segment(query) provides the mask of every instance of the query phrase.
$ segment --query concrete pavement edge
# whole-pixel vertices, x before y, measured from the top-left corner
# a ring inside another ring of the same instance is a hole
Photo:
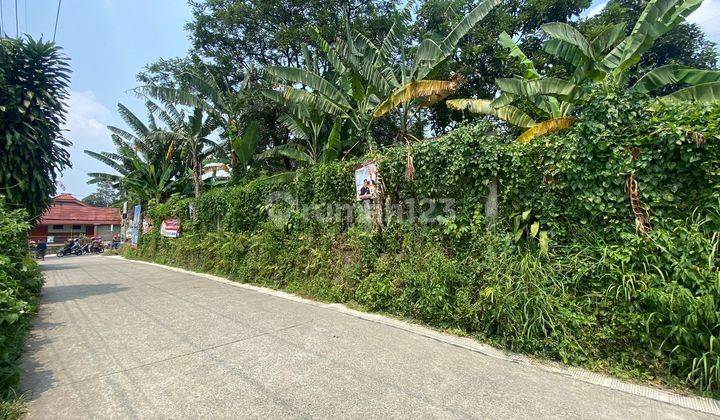
[[[218,276],[145,261],[127,259],[121,256],[106,256],[105,258],[122,259],[131,262],[149,265],[181,273],[193,275],[237,287],[280,298],[339,312],[360,319],[385,325],[487,356],[539,369],[551,373],[565,376],[573,379],[622,392],[705,413],[720,416],[720,401],[709,398],[681,395],[671,391],[623,381],[616,378],[579,368],[548,361],[540,361],[523,355],[501,350],[473,339],[453,335],[435,330],[431,328],[382,315],[355,310],[338,303],[328,304],[300,297],[290,293],[246,283],[237,282]]]

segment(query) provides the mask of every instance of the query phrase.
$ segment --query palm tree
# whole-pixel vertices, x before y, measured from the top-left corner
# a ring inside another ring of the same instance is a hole
[[[87,184],[92,184],[104,181],[109,182],[129,199],[135,199],[143,203],[153,200],[163,202],[173,194],[182,190],[184,179],[179,175],[177,166],[169,161],[161,160],[156,162],[148,161],[139,153],[127,145],[121,145],[115,153],[102,152],[98,153],[87,150],[84,152],[114,169],[117,173],[104,173],[96,172],[87,174],[92,178]]]
[[[527,77],[497,79],[496,83],[502,93],[496,100],[462,100],[448,101],[448,107],[493,115],[519,127],[528,128],[517,140],[528,141],[537,136],[567,128],[575,122],[571,114],[574,106],[587,100],[591,85],[600,83],[608,87],[627,85],[630,70],[658,38],[680,23],[701,4],[703,0],[650,0],[628,36],[624,36],[624,22],[611,26],[590,42],[571,25],[564,23],[549,23],[541,27],[550,39],[543,45],[546,51],[574,66],[574,73],[570,80],[545,77]],[[688,85],[672,93],[657,97],[657,103],[672,103],[681,101],[712,102],[720,100],[720,71],[696,69],[672,64],[655,68],[642,76],[627,89],[643,93],[653,93],[669,85]],[[537,123],[530,117],[510,105],[520,99],[529,101],[548,115],[550,119]]]
[[[343,144],[340,134],[343,124],[343,117],[336,116],[331,128],[328,132],[328,116],[332,116],[313,106],[291,100],[291,87],[286,86],[283,91],[272,89],[263,89],[261,94],[281,106],[284,111],[278,119],[288,130],[293,140],[289,143],[273,147],[260,155],[261,159],[282,157],[290,159],[300,164],[315,164],[321,161],[329,161],[339,158]],[[317,55],[312,54],[307,45],[303,45],[305,70],[318,74],[320,65]],[[267,73],[277,76],[284,74],[280,69],[270,68]],[[331,76],[326,74],[326,78]]]
[[[456,25],[446,37],[439,42],[429,38],[425,39],[416,47],[414,57],[408,60],[406,53],[409,48],[408,41],[404,38],[411,15],[412,1],[397,15],[393,24],[378,47],[360,32],[352,36],[347,21],[345,40],[338,40],[333,47],[315,32],[316,49],[324,54],[332,70],[322,75],[315,68],[269,67],[265,70],[268,74],[288,82],[282,92],[283,99],[350,122],[356,137],[366,140],[369,148],[373,149],[373,142],[369,134],[369,128],[374,118],[382,117],[397,108],[401,108],[399,137],[407,142],[408,148],[408,179],[412,179],[413,169],[410,142],[416,138],[407,129],[414,114],[413,110],[436,102],[458,87],[460,80],[430,80],[435,69],[453,53],[459,40],[498,4],[500,0],[483,0]]]
[[[226,140],[223,146],[230,154],[230,164],[234,172],[242,172],[247,164],[253,158],[254,148],[248,152],[249,146],[246,141],[254,141],[257,145],[257,124],[250,121],[243,121],[242,115],[238,114],[236,103],[243,100],[252,79],[253,69],[251,66],[237,93],[223,88],[212,76],[198,72],[188,72],[183,74],[190,88],[178,88],[154,85],[140,86],[134,89],[135,93],[142,96],[154,98],[166,105],[179,105],[202,110],[220,131],[220,137]]]
[[[184,182],[181,166],[175,160],[167,158],[167,150],[171,143],[149,139],[152,134],[160,130],[154,116],[157,106],[149,101],[145,104],[148,109],[148,124],[144,123],[124,105],[118,103],[118,112],[131,131],[124,130],[113,126],[108,126],[112,140],[116,147],[116,152],[96,152],[88,150],[83,151],[88,155],[104,163],[117,172],[115,173],[96,172],[87,174],[91,177],[89,184],[105,181],[109,182],[129,199],[137,199],[146,202],[151,199],[162,201],[175,192],[179,192]]]
[[[195,198],[200,199],[202,187],[203,162],[211,155],[212,151],[218,148],[217,144],[208,138],[218,126],[216,120],[206,115],[201,108],[194,108],[193,113],[187,117],[172,104],[165,104],[165,109],[155,108],[158,114],[169,127],[169,130],[157,130],[147,135],[147,140],[151,142],[159,142],[159,144],[167,144],[166,160],[170,160],[176,152],[181,160],[187,163],[191,169]]]

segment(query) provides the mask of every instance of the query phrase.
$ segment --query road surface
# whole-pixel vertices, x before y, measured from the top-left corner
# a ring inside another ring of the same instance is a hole
[[[709,414],[560,375],[541,368],[494,357],[385,322],[357,316],[337,306],[295,300],[160,267],[103,256],[50,258],[41,265],[47,279],[40,309],[25,351],[23,385],[28,391],[29,418],[202,418],[206,417],[399,418],[437,417],[448,418],[704,418]]]

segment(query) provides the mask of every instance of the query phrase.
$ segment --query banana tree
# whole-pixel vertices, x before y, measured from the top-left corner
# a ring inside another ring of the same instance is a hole
[[[83,151],[88,155],[110,167],[116,173],[106,172],[95,172],[87,174],[92,178],[87,182],[91,184],[103,181],[108,181],[129,199],[136,199],[146,202],[151,199],[162,201],[172,194],[181,190],[185,184],[182,168],[176,161],[166,157],[166,151],[171,143],[149,139],[156,132],[161,129],[156,123],[154,115],[155,104],[147,102],[149,123],[145,123],[122,104],[118,104],[118,112],[129,128],[125,130],[112,126],[107,127],[111,133],[111,138],[116,148],[116,152],[96,152],[88,150]]]
[[[364,38],[350,46],[351,51],[374,57],[374,70],[382,76],[375,87],[382,100],[373,111],[373,116],[377,118],[385,115],[397,108],[401,109],[401,125],[400,136],[407,138],[414,138],[407,130],[412,111],[424,106],[428,106],[442,99],[457,88],[460,83],[459,79],[447,80],[431,80],[439,66],[453,54],[459,41],[501,1],[498,0],[483,0],[465,16],[441,41],[437,42],[431,38],[425,38],[415,48],[414,56],[408,57],[406,49],[407,41],[402,37],[407,31],[408,20],[405,13],[395,23],[385,38],[380,48],[375,47],[371,41]],[[370,71],[366,71],[364,76],[371,81],[375,79]]]
[[[373,118],[379,118],[399,108],[400,127],[398,137],[406,143],[407,150],[406,177],[409,182],[413,180],[415,171],[412,150],[412,142],[417,140],[409,129],[411,121],[417,116],[421,109],[429,106],[442,99],[458,88],[462,81],[458,77],[447,80],[433,80],[440,64],[446,61],[455,51],[459,41],[501,1],[497,0],[483,0],[457,23],[449,33],[438,42],[431,38],[425,38],[417,45],[413,56],[407,56],[407,42],[403,36],[407,31],[409,8],[397,19],[379,48],[366,38],[361,38],[347,49],[351,52],[373,58],[373,66],[368,69],[358,68],[366,79],[372,83],[381,101],[373,111]]]
[[[203,161],[209,157],[214,149],[217,149],[218,145],[208,138],[215,130],[217,126],[216,120],[206,115],[201,108],[194,108],[193,112],[186,117],[183,112],[179,111],[171,104],[166,104],[165,110],[158,109],[158,113],[168,125],[170,129],[155,131],[147,135],[148,141],[158,141],[162,144],[168,144],[166,155],[166,160],[170,160],[174,154],[178,154],[181,160],[187,163],[191,169],[195,198],[199,200],[202,188]]]
[[[347,24],[345,38],[331,45],[315,33],[316,49],[324,55],[332,70],[322,75],[312,68],[267,67],[266,73],[290,83],[282,91],[284,99],[349,122],[356,137],[366,140],[370,149],[375,146],[368,132],[373,119],[383,116],[400,107],[400,137],[409,144],[414,138],[408,129],[410,121],[418,108],[438,101],[458,87],[460,80],[432,80],[433,73],[441,63],[450,57],[460,39],[498,4],[500,0],[483,0],[455,26],[445,38],[438,42],[428,37],[414,47],[415,53],[410,60],[405,55],[410,49],[404,36],[408,31],[413,2],[408,2],[403,10],[397,14],[391,27],[378,46],[361,33],[352,34]],[[408,168],[412,169],[410,148]]]
[[[117,174],[97,172],[87,174],[92,178],[87,182],[91,184],[103,181],[109,181],[123,192],[127,198],[139,200],[144,203],[153,200],[160,202],[165,200],[171,195],[182,190],[184,179],[178,175],[178,167],[171,162],[167,161],[149,162],[129,146],[125,145],[119,148],[116,153],[101,152],[97,153],[85,149],[88,155],[101,161],[115,170]]]
[[[244,120],[243,116],[238,114],[236,104],[244,99],[251,82],[254,70],[251,66],[236,93],[222,88],[212,76],[196,72],[188,72],[183,74],[189,88],[179,88],[155,85],[146,85],[135,88],[134,92],[140,96],[154,98],[166,105],[178,105],[201,110],[207,114],[209,120],[214,121],[215,126],[220,129],[220,137],[226,140],[223,148],[228,152],[233,170],[241,169],[237,172],[243,172],[244,166],[248,163],[238,157],[235,146],[243,142],[246,137],[240,133],[247,131],[252,122]]]
[[[508,79],[496,79],[496,83],[500,88],[502,93],[495,100],[483,99],[455,99],[446,101],[447,108],[489,115],[505,121],[512,125],[526,130],[517,140],[524,141],[545,130],[552,129],[559,130],[573,124],[572,112],[575,106],[572,100],[576,86],[561,79],[549,78],[543,78],[535,67],[533,62],[529,59],[507,33],[503,32],[499,35],[498,43],[509,51],[509,56],[519,60],[524,73]],[[550,119],[539,123],[527,113],[512,104],[521,99],[525,99],[525,108],[530,108],[537,114]],[[552,96],[541,92],[553,92],[558,96]]]
[[[518,77],[506,79],[497,79],[496,83],[501,93],[496,100],[462,100],[448,101],[448,107],[493,115],[526,130],[517,140],[528,141],[538,136],[570,127],[575,122],[572,113],[576,105],[583,104],[587,99],[589,84],[600,83],[610,86],[626,85],[629,78],[629,69],[634,66],[659,37],[665,34],[701,5],[702,0],[650,0],[629,36],[624,36],[625,23],[610,26],[590,42],[572,26],[565,23],[552,23],[541,26],[548,38],[543,47],[547,52],[565,61],[575,68],[570,80],[545,77]],[[679,85],[688,86],[666,95],[657,97],[657,103],[672,103],[681,101],[712,102],[720,100],[720,71],[698,69],[677,65],[666,65],[652,70],[639,78],[629,89],[639,92],[651,94],[666,86]],[[523,100],[537,107],[547,119],[537,123],[529,116],[512,107],[513,102]]]
[[[263,89],[262,94],[282,107],[283,111],[278,120],[285,125],[292,137],[291,143],[276,146],[260,155],[263,159],[278,157],[284,157],[300,163],[316,164],[320,161],[327,161],[338,158],[343,145],[340,137],[344,116],[337,116],[328,135],[327,120],[327,114],[317,107],[310,106],[306,103],[293,101],[288,93],[292,86],[284,86],[282,91],[271,89]],[[313,55],[306,44],[301,47],[304,54],[305,70],[318,75],[320,66],[317,55]],[[288,76],[286,72],[277,69],[268,71],[275,77]],[[333,81],[333,85],[337,84],[336,76],[327,73],[324,78]]]
[[[372,111],[379,100],[371,93],[369,84],[345,61],[341,57],[341,52],[321,37],[314,28],[311,32],[315,40],[315,48],[318,54],[322,54],[329,64],[330,70],[321,72],[317,56],[313,57],[307,47],[303,48],[305,55],[305,68],[271,66],[264,68],[265,74],[284,82],[280,88],[263,90],[263,95],[283,106],[285,113],[280,119],[295,138],[304,143],[303,148],[307,150],[314,161],[318,160],[321,154],[323,138],[329,120],[341,120],[348,125],[350,136],[365,140],[371,149],[373,145],[369,132],[372,121]]]

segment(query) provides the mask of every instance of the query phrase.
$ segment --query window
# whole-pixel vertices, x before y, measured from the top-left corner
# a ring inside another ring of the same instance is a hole
[[[64,229],[64,225],[52,225],[52,230],[62,230]]]
[[[82,225],[72,225],[72,230],[80,230],[82,229]]]

